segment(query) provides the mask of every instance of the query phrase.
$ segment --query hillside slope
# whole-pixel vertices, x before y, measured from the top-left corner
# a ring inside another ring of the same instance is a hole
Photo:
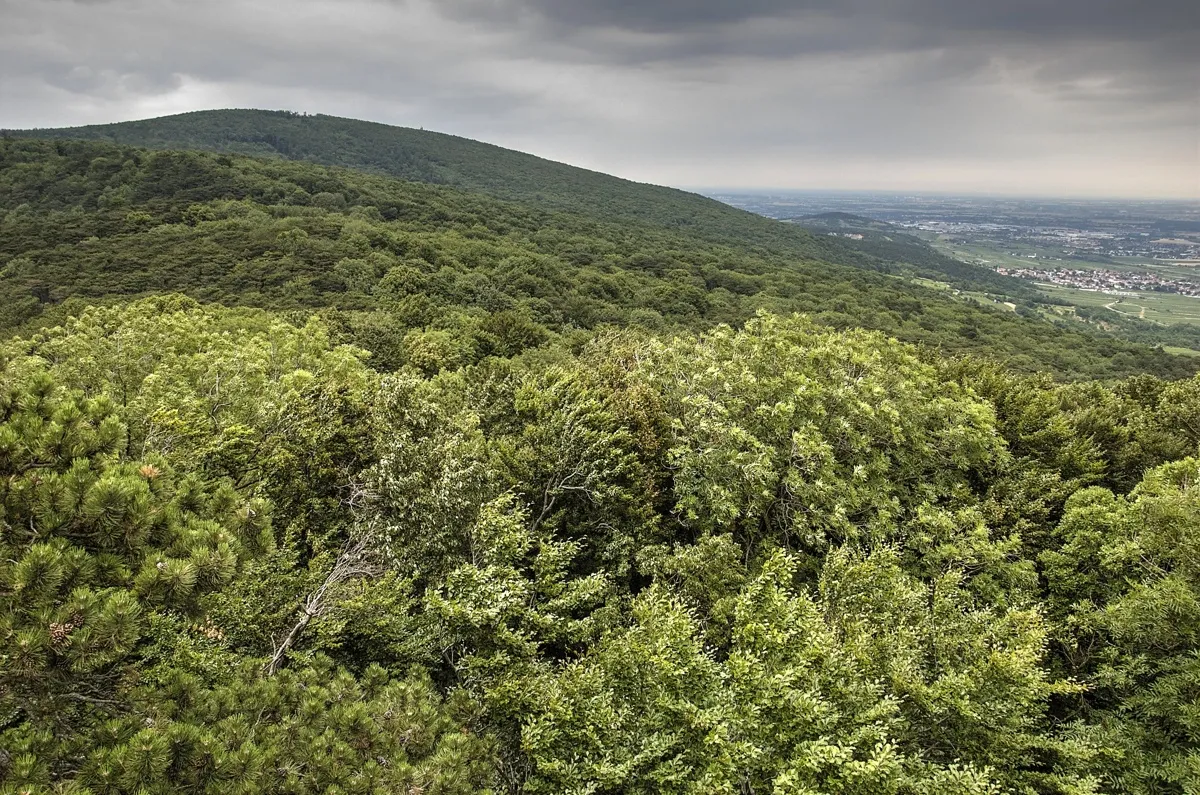
[[[194,149],[279,158],[353,168],[419,182],[450,185],[547,208],[580,211],[607,220],[635,219],[708,234],[745,239],[762,236],[762,242],[805,248],[814,256],[826,247],[808,235],[716,201],[680,190],[638,183],[481,142],[446,134],[323,115],[303,115],[286,111],[220,110],[194,112],[148,120],[60,129],[7,131],[25,137],[98,140],[156,149]]]
[[[39,138],[97,140],[155,149],[204,150],[310,162],[356,169],[418,182],[449,185],[547,209],[577,212],[605,222],[651,224],[683,232],[713,242],[761,247],[778,254],[890,272],[906,272],[908,263],[867,251],[842,239],[832,238],[750,213],[690,192],[631,181],[453,135],[323,115],[303,115],[286,111],[217,110],[194,112],[148,120],[61,129],[10,131],[5,134]],[[1020,297],[1027,289],[1019,280],[1001,277],[981,267],[953,261],[919,262],[923,275],[947,276],[959,286]]]
[[[759,310],[808,313],[828,327],[869,327],[947,353],[989,355],[1020,371],[1049,370],[1065,378],[1121,376],[1145,371],[1174,378],[1195,372],[1196,363],[1151,348],[1088,334],[964,302],[881,274],[769,252],[756,246],[716,244],[699,236],[645,222],[610,222],[580,213],[552,212],[444,186],[432,186],[313,164],[196,152],[153,152],[105,143],[0,139],[0,327],[53,322],[76,301],[106,302],[134,295],[180,291],[203,300],[281,310],[337,310],[347,338],[375,352],[377,365],[388,368],[415,363],[432,370],[538,345],[549,336],[615,324],[676,331],[744,321]]]
[[[843,212],[832,212],[789,219],[788,223],[829,239],[844,252],[843,256],[857,265],[887,272],[897,272],[948,283],[954,289],[975,291],[1023,302],[1046,303],[1048,298],[1028,283],[943,254],[925,241],[892,224]]]

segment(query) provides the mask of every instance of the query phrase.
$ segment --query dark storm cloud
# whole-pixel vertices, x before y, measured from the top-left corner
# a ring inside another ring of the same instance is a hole
[[[658,32],[742,22],[753,19],[801,17],[814,12],[846,19],[885,19],[892,22],[918,25],[930,31],[992,31],[1036,37],[1061,34],[1118,36],[1152,35],[1200,28],[1200,5],[1190,0],[1052,0],[1008,0],[992,2],[953,0],[746,0],[731,2],[716,0],[515,0],[508,1],[465,0],[467,6],[525,8],[567,26],[603,25],[633,30]]]
[[[1115,192],[1200,192],[1200,104],[1200,2],[1025,0],[741,0],[588,0],[0,0],[0,127],[98,122],[221,106],[288,107],[447,130],[646,180],[683,184],[922,187]]]
[[[468,16],[486,12],[494,20],[543,39],[549,30],[566,42],[577,41],[591,58],[661,62],[717,57],[755,57],[768,60],[823,53],[909,52],[929,48],[970,48],[981,59],[998,49],[1027,45],[1041,46],[1051,53],[1053,47],[1101,42],[1139,49],[1160,65],[1200,66],[1200,3],[1193,0],[906,0],[744,0],[740,2],[663,0],[451,0],[444,7]],[[605,36],[605,32],[626,32],[631,37]]]
[[[1034,66],[1026,77],[1038,90],[1060,95],[1064,100],[1090,98],[1111,104],[1118,89],[1125,90],[1121,100],[1131,113],[1196,95],[1200,74],[1200,3],[1193,0],[1004,0],[745,0],[741,2],[698,0],[447,0],[441,7],[461,18],[486,18],[537,50],[554,41],[559,58],[587,63],[668,67],[736,59],[760,60],[765,71],[803,67],[802,59],[864,57],[895,53],[917,56],[872,79],[875,85],[886,83],[915,92],[952,82],[962,86],[1011,57]],[[1098,73],[1107,77],[1103,93],[1083,84]]]

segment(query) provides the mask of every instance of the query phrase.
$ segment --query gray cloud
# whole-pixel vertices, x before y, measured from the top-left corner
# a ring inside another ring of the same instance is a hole
[[[691,0],[0,0],[0,127],[43,126],[111,121],[206,107],[283,107],[441,129],[639,179],[680,185],[961,189],[1036,192],[1200,195],[1200,5],[1191,0],[801,0]]]
[[[1096,34],[1124,37],[1200,29],[1200,10],[1190,0],[1147,0],[1138,3],[1127,0],[999,0],[990,3],[974,0],[761,0],[577,0],[509,0],[512,5],[532,9],[544,16],[572,26],[601,25],[640,30],[662,31],[734,23],[752,19],[801,17],[815,12],[850,19],[874,18],[920,25],[930,32],[989,31],[1029,35]],[[496,0],[481,0],[494,9]],[[469,4],[482,1],[464,0]]]

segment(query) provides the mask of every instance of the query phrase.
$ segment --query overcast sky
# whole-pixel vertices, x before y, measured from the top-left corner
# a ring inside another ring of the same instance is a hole
[[[0,0],[0,127],[61,126],[144,118],[195,109],[255,107],[340,115],[455,133],[643,181],[687,187],[929,190],[1061,195],[1200,196],[1200,0],[412,0]]]

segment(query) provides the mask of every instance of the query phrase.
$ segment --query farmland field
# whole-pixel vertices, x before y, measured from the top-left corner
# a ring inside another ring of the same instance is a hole
[[[1125,315],[1165,324],[1186,323],[1200,326],[1200,298],[1168,293],[1138,293],[1115,295],[1107,293],[1038,284],[1038,288],[1051,297],[1066,301],[1076,306],[1104,307]]]

